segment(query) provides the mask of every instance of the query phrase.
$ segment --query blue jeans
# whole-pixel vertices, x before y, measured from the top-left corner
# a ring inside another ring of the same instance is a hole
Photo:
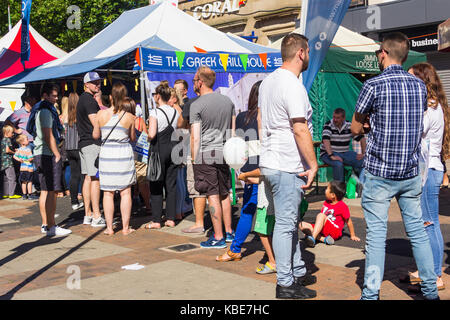
[[[305,191],[300,187],[306,184],[304,180],[295,173],[289,173],[266,168],[261,168],[261,172],[264,177],[265,187],[271,191],[273,196],[275,215],[275,223],[272,242],[277,268],[277,284],[284,287],[288,287],[294,282],[294,278],[301,277],[306,274],[306,267],[301,255],[300,244],[298,238],[299,206]]]
[[[442,267],[444,252],[444,243],[439,221],[439,195],[440,187],[443,177],[444,172],[433,169],[428,169],[427,179],[422,191],[421,202],[422,216],[424,224],[428,222],[432,223],[425,227],[425,229],[428,235],[433,256],[435,274],[440,277],[442,274]]]
[[[240,253],[242,244],[244,243],[251,230],[253,219],[255,213],[257,208],[258,188],[258,184],[245,184],[244,189],[243,200],[243,204],[235,234],[235,237],[229,249],[234,253]]]
[[[423,223],[420,205],[421,187],[421,176],[403,180],[392,180],[375,176],[365,171],[365,181],[362,196],[362,205],[366,222],[366,259],[364,281],[361,299],[366,300],[374,300],[379,298],[379,292],[384,273],[385,255],[388,214],[391,199],[395,196],[400,207],[404,225],[407,235],[411,242],[413,253],[422,283],[422,293],[426,299],[436,299],[438,296],[436,284],[436,275],[433,269],[433,257],[428,237]]]
[[[333,160],[326,154],[320,157],[320,160],[329,165],[333,168],[333,179],[337,181],[344,181],[344,166],[347,165],[352,166],[357,174],[359,175],[363,167],[364,159],[358,160],[356,159],[357,154],[353,151],[349,151],[344,153],[340,153],[334,152],[333,154],[342,158],[344,162],[339,161],[337,160]]]

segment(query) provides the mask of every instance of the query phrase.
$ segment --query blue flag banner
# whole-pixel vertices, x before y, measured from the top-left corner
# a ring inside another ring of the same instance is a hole
[[[308,69],[303,74],[303,82],[307,90],[309,91],[311,87],[323,61],[335,35],[345,15],[350,4],[351,0],[308,0],[305,35],[309,40],[310,56]]]
[[[29,31],[30,15],[32,3],[32,0],[22,0],[22,15],[21,38],[21,62],[24,63],[25,61],[29,61],[30,55],[30,42]]]
[[[207,66],[216,72],[223,72],[262,73],[271,73],[282,65],[281,53],[245,54],[229,53],[217,52],[205,53],[174,51],[164,51],[145,48],[141,48],[142,55],[141,67],[146,71],[173,73],[195,73],[200,66]]]

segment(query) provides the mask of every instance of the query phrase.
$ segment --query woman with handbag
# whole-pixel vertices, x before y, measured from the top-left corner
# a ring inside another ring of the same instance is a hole
[[[129,225],[132,206],[132,199],[131,186],[136,183],[136,176],[133,149],[130,142],[136,140],[135,129],[135,116],[125,110],[133,107],[134,101],[130,98],[125,98],[116,103],[112,109],[100,110],[97,114],[97,122],[93,134],[94,139],[102,138],[102,143],[99,156],[99,169],[100,189],[104,192],[103,201],[103,205],[107,228],[104,233],[108,235],[114,234],[113,226],[114,208],[114,195],[116,191],[120,191],[121,200],[120,207],[123,227],[122,234],[127,235],[134,231]]]
[[[176,203],[176,186],[178,165],[174,164],[171,157],[172,150],[176,142],[172,141],[172,134],[176,128],[177,122],[179,115],[176,109],[168,105],[171,95],[170,87],[166,84],[161,84],[155,89],[154,99],[157,105],[156,109],[151,110],[149,117],[149,126],[148,135],[151,142],[149,151],[148,178],[150,182],[150,189],[153,221],[144,227],[147,229],[161,229],[163,202],[163,189],[165,189],[166,199],[166,219],[165,226],[170,227],[175,227]]]

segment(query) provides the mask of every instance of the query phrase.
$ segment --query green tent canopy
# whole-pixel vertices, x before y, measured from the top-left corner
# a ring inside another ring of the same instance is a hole
[[[313,141],[321,141],[322,137],[323,124],[332,118],[333,111],[337,108],[343,108],[346,112],[346,119],[351,122],[358,96],[362,87],[363,83],[355,77],[355,74],[366,75],[372,76],[380,73],[378,63],[375,52],[379,47],[379,43],[371,39],[340,26],[338,30],[323,62],[320,70],[316,77],[309,94],[310,102],[313,109]],[[410,51],[407,60],[403,66],[407,70],[411,66],[417,63],[426,61],[426,54]],[[331,168],[323,168],[319,170],[319,181],[324,182],[332,180],[332,172]],[[282,38],[272,44],[273,48],[281,49],[281,44]],[[300,33],[298,29],[293,32]],[[317,150],[317,155],[319,158],[319,150]]]
[[[363,52],[365,51],[351,51],[341,47],[330,47],[330,48],[321,66],[321,72],[348,73],[353,73],[376,74],[380,73],[378,62],[374,51],[379,48],[376,46],[373,51]],[[407,60],[403,66],[406,70],[416,63],[426,61],[426,54],[420,53],[414,51],[410,51]]]

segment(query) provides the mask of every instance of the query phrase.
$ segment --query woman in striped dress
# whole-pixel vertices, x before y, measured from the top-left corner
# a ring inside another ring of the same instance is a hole
[[[114,234],[113,226],[114,206],[114,193],[120,190],[121,202],[120,207],[121,211],[123,228],[122,233],[126,235],[134,231],[129,225],[132,205],[132,199],[131,186],[136,183],[136,176],[133,150],[130,141],[135,141],[136,137],[134,128],[135,118],[130,112],[123,111],[132,108],[134,101],[129,98],[124,98],[111,108],[104,110],[100,110],[97,114],[97,123],[94,129],[93,135],[94,139],[102,138],[102,144],[99,157],[99,169],[100,189],[104,191],[103,205],[107,227],[105,234],[110,235]]]

